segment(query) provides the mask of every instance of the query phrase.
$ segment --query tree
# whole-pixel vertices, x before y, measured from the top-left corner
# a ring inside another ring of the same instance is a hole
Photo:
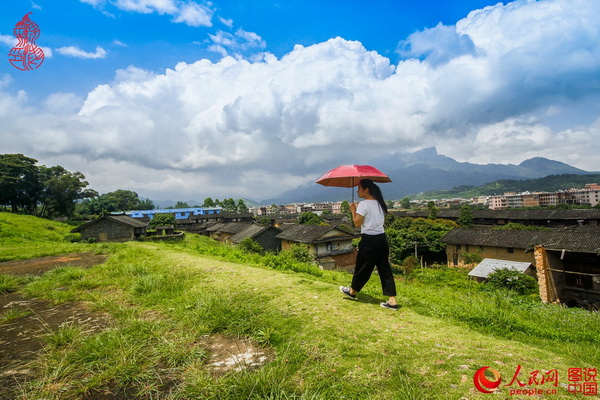
[[[176,220],[174,215],[169,213],[170,214],[155,214],[151,220],[149,221],[148,226],[152,229],[156,229],[156,227],[165,225],[168,226],[173,225],[171,226],[176,227]]]
[[[393,209],[394,207],[394,201],[390,200],[389,200],[385,203],[387,203],[387,206],[389,210]]]
[[[393,263],[400,264],[407,257],[415,254],[415,246],[419,249],[418,254],[427,254],[433,257],[442,253],[445,249],[445,245],[441,242],[441,238],[458,225],[451,221],[438,219],[434,220],[422,218],[399,218],[394,221],[387,227],[386,232],[390,246],[390,255]]]
[[[272,204],[270,207],[271,211],[272,214],[279,215],[280,213],[280,208],[276,204]]]
[[[39,169],[40,178],[43,188],[40,198],[41,208],[40,215],[45,217],[58,216],[73,216],[76,206],[75,201],[85,198],[97,197],[98,193],[94,190],[84,189],[89,185],[82,173],[78,172],[71,173],[61,166],[57,166],[49,167],[41,166]]]
[[[237,211],[237,206],[235,202],[232,198],[227,198],[229,199],[224,199],[221,204],[221,208],[222,207],[224,212],[232,213],[236,213]]]
[[[215,202],[213,201],[211,197],[209,197],[204,199],[203,207],[208,208],[216,207],[215,206]]]
[[[151,210],[155,208],[153,203],[150,199],[141,200],[136,192],[119,189],[115,191],[103,194],[97,197],[82,201],[77,208],[78,212],[83,215],[98,215],[107,212],[134,210]]]
[[[409,209],[411,208],[411,204],[410,199],[409,197],[404,197],[401,201],[401,207],[404,209]]]
[[[188,208],[190,207],[188,203],[187,202],[177,201],[175,205],[175,208]]]
[[[323,223],[323,219],[318,215],[312,212],[305,212],[300,215],[298,219],[298,223],[300,224],[313,225],[319,225]]]
[[[350,209],[350,205],[348,201],[347,200],[343,200],[341,204],[341,213],[347,217],[351,222],[352,220],[352,215]]]
[[[0,204],[5,205],[10,205],[12,212],[18,212],[20,208],[23,212],[36,213],[37,203],[42,191],[42,186],[39,175],[39,168],[36,166],[37,160],[27,157],[22,154],[4,154],[0,156]]]
[[[249,209],[248,208],[243,200],[244,199],[239,199],[237,205],[237,212],[240,213],[248,213],[249,211]]]
[[[429,201],[427,206],[428,210],[428,218],[431,219],[436,219],[438,214],[439,209],[435,206],[435,202],[433,201]]]
[[[474,218],[473,210],[472,209],[470,205],[466,204],[460,208],[459,215],[457,222],[461,227],[465,228],[469,228],[473,226]]]

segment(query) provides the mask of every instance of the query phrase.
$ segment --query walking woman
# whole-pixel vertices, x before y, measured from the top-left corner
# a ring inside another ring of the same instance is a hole
[[[350,298],[355,299],[358,292],[360,292],[370,278],[375,267],[377,267],[384,295],[389,296],[388,302],[379,304],[385,308],[397,311],[399,307],[396,302],[396,288],[389,260],[389,246],[384,231],[384,220],[387,213],[387,207],[380,189],[371,179],[362,179],[358,187],[358,196],[364,200],[359,203],[358,208],[354,202],[350,206],[354,226],[361,226],[361,240],[359,244],[357,257],[351,287],[340,286],[340,291]]]

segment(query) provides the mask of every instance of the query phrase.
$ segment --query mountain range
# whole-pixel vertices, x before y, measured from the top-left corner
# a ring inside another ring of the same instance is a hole
[[[407,196],[435,190],[446,190],[463,185],[477,186],[498,180],[507,179],[519,180],[541,178],[549,175],[570,174],[582,175],[595,173],[582,170],[561,162],[547,159],[542,157],[537,157],[526,160],[517,165],[511,164],[477,164],[465,162],[459,162],[449,157],[439,154],[433,146],[413,153],[398,153],[369,164],[388,174],[392,181],[381,185],[386,199],[400,199]],[[326,187],[311,182],[285,192],[279,197],[260,201],[261,204],[283,204],[297,202],[316,202],[350,200],[354,189]]]

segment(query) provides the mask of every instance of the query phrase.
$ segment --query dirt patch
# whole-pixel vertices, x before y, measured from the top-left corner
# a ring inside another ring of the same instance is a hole
[[[105,262],[108,256],[104,255],[100,255],[89,252],[77,253],[58,256],[53,256],[5,262],[0,262],[0,274],[23,275],[40,275],[58,266],[77,266],[87,268]]]
[[[105,328],[109,322],[109,318],[107,314],[92,312],[81,302],[69,302],[56,305],[42,299],[28,299],[18,293],[0,294],[0,315],[6,315],[12,312],[18,312],[24,315],[0,324],[0,388],[0,400],[13,399],[19,385],[31,378],[34,371],[29,369],[28,364],[44,346],[44,337],[64,324],[73,324],[86,332],[94,332]],[[87,268],[106,261],[107,256],[88,252],[5,262],[0,263],[0,274],[21,275],[40,275],[59,266],[76,266]]]
[[[265,365],[275,359],[275,354],[271,349],[260,346],[249,340],[228,337],[221,334],[202,337],[202,345],[208,350],[210,357],[207,364],[214,375],[219,376],[232,371],[239,372],[243,370],[255,369]]]
[[[21,311],[27,314],[1,324],[0,331],[0,387],[5,388],[0,394],[0,400],[12,399],[19,385],[31,378],[33,373],[29,368],[28,364],[44,346],[44,337],[64,324],[72,324],[80,328],[85,332],[95,332],[106,328],[109,324],[109,314],[91,312],[83,302],[70,302],[57,305],[38,299],[28,299],[17,293],[0,294],[0,315],[13,310]]]

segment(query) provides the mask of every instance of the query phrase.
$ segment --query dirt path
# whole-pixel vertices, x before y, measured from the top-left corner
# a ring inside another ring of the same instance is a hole
[[[86,268],[98,264],[105,262],[107,256],[95,254],[90,251],[85,253],[77,253],[58,256],[53,256],[5,262],[0,262],[0,274],[23,275],[40,275],[58,266],[77,266]]]
[[[18,293],[0,294],[0,316],[10,311],[19,311],[27,314],[4,323],[0,324],[0,389],[0,400],[15,399],[18,392],[19,385],[26,381],[33,373],[27,365],[43,347],[45,336],[62,325],[72,323],[88,331],[100,330],[108,325],[108,316],[101,313],[92,313],[83,302],[69,302],[56,305],[42,299],[29,299]],[[0,274],[21,275],[40,275],[59,266],[77,266],[87,268],[104,262],[107,257],[103,255],[96,255],[92,253],[80,253],[7,262],[0,263]]]

